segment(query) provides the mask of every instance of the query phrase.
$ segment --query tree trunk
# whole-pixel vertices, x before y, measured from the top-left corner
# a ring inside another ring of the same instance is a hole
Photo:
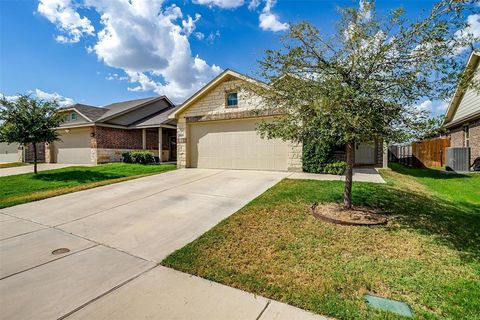
[[[346,146],[346,159],[347,164],[345,184],[344,193],[344,206],[347,210],[352,208],[352,188],[353,174],[353,170],[354,158],[353,160],[354,152],[354,142],[349,142]]]
[[[33,150],[34,166],[34,174],[37,174],[37,148],[36,143],[31,144],[33,145]]]

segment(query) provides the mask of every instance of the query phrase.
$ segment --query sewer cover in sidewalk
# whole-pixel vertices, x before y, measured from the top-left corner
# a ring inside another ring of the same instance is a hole
[[[64,254],[70,252],[70,249],[66,248],[60,248],[53,250],[51,253],[51,254],[56,255]]]
[[[412,311],[409,305],[403,302],[399,301],[392,300],[367,294],[364,297],[367,304],[374,308],[381,310],[390,312],[407,317],[413,317]]]

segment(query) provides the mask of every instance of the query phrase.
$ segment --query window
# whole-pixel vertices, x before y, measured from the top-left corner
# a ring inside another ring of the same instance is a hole
[[[227,96],[226,100],[227,107],[237,107],[238,105],[238,101],[237,92],[230,92],[232,93],[228,93]]]
[[[67,114],[66,113],[63,117],[63,122],[68,122],[69,120],[69,115]]]
[[[464,147],[469,147],[469,127],[468,125],[464,125],[463,128],[463,134],[464,138],[463,141]]]
[[[74,121],[77,119],[77,116],[75,112],[72,112],[71,116],[71,120]]]

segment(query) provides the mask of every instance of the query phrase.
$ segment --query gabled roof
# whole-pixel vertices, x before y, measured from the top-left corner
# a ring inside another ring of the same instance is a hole
[[[174,110],[175,106],[166,96],[158,96],[156,97],[152,97],[127,101],[114,103],[101,107],[97,107],[89,105],[80,104],[76,104],[60,109],[58,112],[74,110],[88,121],[88,123],[104,123],[111,119],[156,102],[164,99],[167,103],[167,107],[164,107],[154,114],[138,121],[137,123],[141,123],[146,122],[145,125],[149,125],[151,126],[169,122],[168,115]],[[133,127],[137,124],[127,126],[129,127]],[[83,125],[80,122],[79,125]]]
[[[103,122],[118,116],[134,110],[154,102],[159,101],[163,99],[167,101],[171,106],[175,105],[165,96],[160,96],[156,97],[152,97],[146,98],[127,101],[114,103],[102,107],[108,110],[103,116],[98,119],[98,121]]]
[[[451,122],[467,89],[459,85],[457,88],[449,105],[442,125],[449,126],[455,124]],[[468,60],[465,70],[474,70],[479,67],[480,61],[480,51],[473,51]],[[478,72],[480,71],[475,71]],[[457,122],[459,121],[454,121]]]
[[[66,111],[74,110],[78,113],[88,121],[90,122],[94,122],[99,119],[102,115],[106,113],[108,110],[101,108],[93,106],[81,104],[76,104],[63,108],[60,109],[59,112]]]
[[[226,69],[189,98],[169,115],[169,119],[174,119],[182,112],[187,109],[195,102],[202,97],[207,93],[213,88],[224,81],[232,77],[246,81],[250,83],[262,86],[267,86],[266,84],[260,81],[253,78],[230,69]]]

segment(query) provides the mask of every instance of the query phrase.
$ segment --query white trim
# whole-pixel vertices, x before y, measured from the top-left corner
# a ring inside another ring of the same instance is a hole
[[[459,105],[463,98],[465,92],[464,88],[462,88],[458,85],[446,111],[444,119],[442,125],[451,127],[452,123],[450,123],[454,116]],[[469,68],[473,68],[480,58],[480,52],[473,51],[469,58],[465,68],[466,71]]]
[[[77,109],[74,107],[69,107],[71,108],[63,109],[59,110],[58,113],[63,113],[65,111],[75,111],[79,114],[84,118],[88,120],[89,122],[93,122],[93,121],[82,113]]]
[[[93,126],[96,124],[92,123],[85,123],[83,124],[76,124],[64,126],[56,127],[55,130],[69,129],[76,128],[80,128]]]

